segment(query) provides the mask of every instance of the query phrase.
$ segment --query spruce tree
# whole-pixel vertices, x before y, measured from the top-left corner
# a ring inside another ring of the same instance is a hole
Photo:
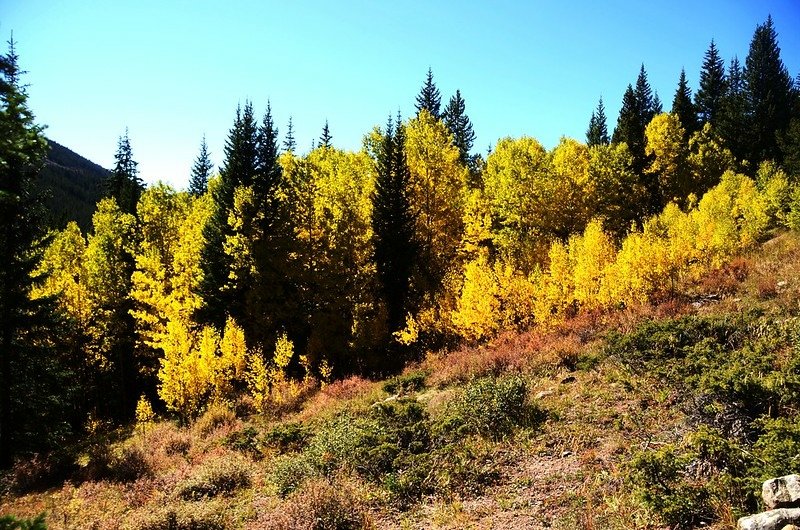
[[[644,64],[642,64],[640,70],[636,83],[634,93],[636,101],[636,110],[639,116],[640,124],[643,136],[644,128],[660,110],[660,101],[656,95],[654,99],[653,93],[648,80]]]
[[[41,259],[44,231],[41,222],[43,210],[35,191],[35,180],[44,162],[47,146],[42,127],[35,124],[33,115],[27,105],[27,95],[24,85],[20,84],[21,73],[12,38],[7,54],[0,56],[0,179],[0,323],[0,470],[8,467],[16,453],[46,449],[49,444],[64,441],[59,438],[66,433],[69,407],[72,400],[67,392],[75,378],[70,374],[58,342],[59,328],[51,299],[30,300],[31,289],[44,279],[35,273]]]
[[[203,230],[205,241],[201,254],[201,268],[204,276],[198,290],[202,300],[202,305],[196,316],[200,321],[213,324],[221,329],[224,325],[226,316],[231,316],[240,320],[244,310],[244,291],[247,279],[239,278],[235,280],[230,277],[232,257],[226,254],[224,247],[229,237],[235,234],[227,221],[234,205],[234,192],[237,186],[251,186],[257,171],[258,145],[258,127],[253,114],[252,105],[248,100],[243,108],[237,107],[235,122],[229,133],[224,149],[225,160],[220,171],[220,180],[213,190],[214,211]]]
[[[442,118],[440,112],[441,100],[440,93],[433,80],[432,69],[429,67],[426,80],[417,97],[415,106],[418,114],[422,109],[426,109],[433,116],[438,119]]]
[[[454,145],[458,148],[461,162],[469,166],[471,162],[470,152],[474,144],[475,136],[471,122],[465,111],[465,103],[460,93],[457,89],[455,94],[450,100],[442,115],[442,120],[448,128],[453,136]]]
[[[729,66],[726,82],[726,89],[717,114],[717,130],[724,143],[738,161],[743,161],[748,155],[751,133],[747,111],[747,105],[743,73],[738,58],[734,56]]]
[[[663,106],[658,93],[657,90],[654,95],[652,107],[652,114],[651,121],[654,116],[663,113]],[[649,121],[646,122],[649,123]]]
[[[138,174],[138,164],[133,158],[132,151],[127,128],[125,134],[119,138],[117,150],[115,154],[115,166],[105,181],[106,196],[114,197],[122,210],[126,213],[135,214],[138,201],[144,188],[144,184]]]
[[[374,258],[386,306],[389,331],[393,332],[402,328],[409,303],[410,281],[417,254],[414,223],[408,189],[410,175],[406,160],[404,129],[398,112],[397,122],[394,127],[390,117],[377,154],[377,166],[378,172],[375,189],[372,198],[373,208]]]
[[[644,129],[641,122],[636,95],[632,86],[629,84],[624,94],[620,111],[615,129],[612,138],[612,142],[617,143],[626,143],[632,155],[641,159],[644,157],[644,138],[643,133]]]
[[[283,150],[287,152],[294,152],[296,149],[296,142],[294,134],[293,123],[291,115],[288,120],[287,131],[285,138],[283,142]]]
[[[330,133],[329,128],[328,120],[326,120],[320,137],[318,146],[328,148],[326,147],[331,147],[332,137]]]
[[[686,79],[685,70],[681,69],[678,86],[675,93],[672,104],[671,113],[677,115],[686,133],[686,141],[694,132],[698,130],[697,113],[692,100],[692,95]]]
[[[780,56],[780,50],[771,15],[765,23],[757,26],[751,42],[744,73],[746,97],[753,135],[750,156],[751,163],[757,165],[760,161],[770,159],[780,162],[781,155],[776,138],[788,128],[791,111],[792,97],[792,80]]]
[[[598,145],[607,145],[609,142],[607,123],[603,101],[601,96],[596,110],[592,112],[588,129],[586,134],[587,144],[590,147]]]
[[[724,63],[718,52],[713,38],[705,54],[700,76],[699,88],[695,96],[695,105],[702,125],[708,123],[715,124],[726,92],[726,80]]]
[[[189,193],[196,197],[206,193],[208,185],[208,181],[212,173],[214,167],[211,161],[206,141],[205,134],[201,142],[200,151],[193,165],[189,183]]]

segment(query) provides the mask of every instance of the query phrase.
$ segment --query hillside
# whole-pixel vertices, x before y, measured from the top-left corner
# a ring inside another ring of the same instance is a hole
[[[91,220],[97,202],[102,196],[102,183],[108,174],[107,170],[54,141],[48,139],[49,149],[44,167],[40,173],[38,181],[39,185],[46,195],[46,205],[49,215],[48,224],[56,228],[62,228],[69,221],[75,220],[84,232],[91,227]]]
[[[110,432],[98,424],[90,441],[63,453],[19,464],[5,479],[0,513],[30,517],[45,512],[49,528],[213,529],[412,528],[733,528],[737,517],[759,509],[760,480],[790,471],[800,443],[796,411],[800,401],[800,321],[798,271],[800,236],[786,231],[696,281],[680,283],[671,294],[652,304],[580,315],[552,329],[505,334],[482,346],[433,353],[395,378],[376,382],[354,377],[319,388],[312,384],[286,386],[282,406],[257,415],[245,399],[234,406],[213,405],[194,422],[150,421],[148,410],[139,410],[139,424]]]

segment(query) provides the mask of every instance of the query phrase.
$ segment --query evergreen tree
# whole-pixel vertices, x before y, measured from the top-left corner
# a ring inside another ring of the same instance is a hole
[[[203,230],[205,242],[201,255],[202,281],[197,292],[202,297],[202,305],[196,317],[203,322],[212,324],[221,329],[225,322],[226,315],[239,319],[243,313],[244,289],[248,279],[244,278],[231,278],[232,256],[225,252],[225,242],[235,234],[228,221],[234,206],[234,192],[238,186],[251,186],[257,171],[258,143],[258,127],[253,115],[252,105],[248,100],[243,108],[237,107],[235,122],[229,133],[224,149],[225,160],[220,172],[220,181],[211,191],[215,210]]]
[[[331,147],[332,136],[331,135],[329,129],[328,121],[326,120],[325,124],[323,128],[322,133],[320,137],[318,147]]]
[[[115,166],[105,181],[106,196],[115,198],[121,209],[127,213],[135,213],[138,200],[144,188],[143,182],[138,174],[137,163],[133,158],[127,127],[125,134],[119,138],[117,151],[115,155]]]
[[[653,100],[652,111],[652,116],[654,117],[659,114],[663,112],[663,106],[658,93],[656,90]]]
[[[639,159],[639,165],[643,167],[642,161],[644,157],[644,127],[641,122],[636,95],[632,86],[629,84],[624,94],[622,104],[615,129],[612,138],[612,143],[626,143],[631,153],[635,160]]]
[[[742,161],[748,156],[748,148],[750,141],[751,133],[748,123],[747,105],[743,73],[738,58],[734,56],[729,66],[726,84],[726,91],[720,103],[717,126],[720,138],[737,160]]]
[[[404,127],[398,114],[396,126],[389,119],[385,133],[382,138],[377,154],[377,179],[372,199],[373,207],[374,257],[385,303],[387,308],[388,327],[391,332],[402,329],[409,302],[410,280],[417,253],[417,246],[415,242],[415,226],[408,189],[410,175],[406,159]]]
[[[433,75],[430,67],[427,74],[426,80],[417,97],[415,106],[418,114],[423,109],[427,110],[431,115],[438,119],[442,118],[440,112],[441,100],[440,93],[433,80]]]
[[[67,370],[58,341],[58,329],[52,302],[47,299],[31,300],[31,290],[44,279],[34,273],[41,259],[42,215],[41,203],[35,194],[34,180],[43,164],[47,146],[41,127],[34,123],[34,116],[27,106],[27,94],[20,82],[21,73],[12,38],[7,54],[0,56],[0,179],[0,340],[0,470],[10,465],[15,454],[28,450],[38,450],[60,441],[59,437],[66,433],[70,382],[75,379]]]
[[[204,135],[201,142],[200,151],[193,165],[188,190],[193,196],[199,196],[207,192],[208,182],[214,167],[211,161],[205,137]]]
[[[692,95],[686,79],[685,70],[682,68],[678,85],[673,99],[671,113],[676,115],[685,131],[687,140],[694,132],[698,130],[697,115],[692,99]]]
[[[588,129],[586,134],[587,144],[590,147],[598,145],[608,145],[609,141],[606,116],[603,101],[601,96],[596,110],[592,112]]]
[[[287,127],[287,131],[286,136],[283,143],[283,150],[287,152],[294,152],[296,149],[296,142],[294,134],[292,117],[290,115]]]
[[[260,210],[266,213],[274,207],[271,203],[274,199],[281,175],[281,171],[278,159],[280,152],[278,144],[278,129],[275,125],[271,113],[271,107],[268,101],[266,112],[256,138],[256,170],[253,182],[254,193]]]
[[[654,96],[647,78],[647,74],[643,63],[637,78],[634,94],[636,101],[636,110],[639,116],[639,120],[642,131],[642,136],[644,133],[644,128],[660,110],[661,105],[657,94]]]
[[[442,120],[448,128],[453,136],[454,145],[459,149],[460,157],[461,162],[469,166],[471,163],[470,151],[474,145],[475,135],[472,125],[465,111],[465,103],[458,89],[455,94],[450,100],[442,115]]]
[[[750,161],[755,165],[760,161],[770,159],[780,162],[781,154],[777,144],[777,136],[787,129],[791,113],[792,95],[792,80],[780,56],[780,50],[771,16],[768,16],[766,23],[757,26],[751,42],[744,73],[745,90],[753,135],[753,141],[750,151]]]
[[[715,124],[726,92],[726,80],[724,63],[718,52],[713,38],[705,55],[700,75],[700,85],[695,97],[695,105],[702,124],[709,123]]]

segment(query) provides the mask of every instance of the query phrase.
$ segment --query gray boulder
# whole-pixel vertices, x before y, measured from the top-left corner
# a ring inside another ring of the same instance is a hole
[[[762,490],[762,497],[767,509],[780,508],[800,507],[800,476],[795,474],[785,476],[768,480],[763,483]]]
[[[740,518],[737,525],[737,530],[780,530],[789,525],[796,525],[800,524],[800,508],[782,508],[768,511],[758,514]]]

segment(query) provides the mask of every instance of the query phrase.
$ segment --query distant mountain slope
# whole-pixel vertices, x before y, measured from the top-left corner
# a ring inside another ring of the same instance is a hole
[[[76,221],[84,232],[91,227],[91,218],[97,202],[102,196],[102,183],[109,171],[52,140],[48,140],[49,149],[45,166],[40,173],[39,184],[45,193],[48,216],[47,223],[56,228],[63,228],[68,221]]]

